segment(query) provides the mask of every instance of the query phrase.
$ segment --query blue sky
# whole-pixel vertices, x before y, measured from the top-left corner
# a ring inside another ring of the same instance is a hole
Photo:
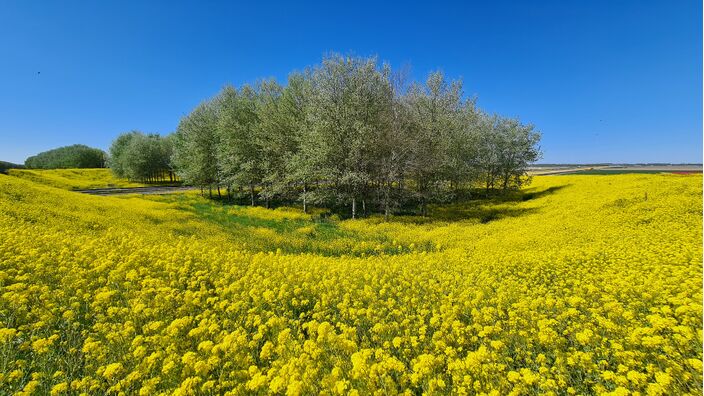
[[[270,76],[283,81],[289,72],[319,62],[324,53],[332,51],[376,56],[398,67],[409,65],[415,79],[422,79],[430,70],[441,69],[450,77],[463,78],[466,95],[477,95],[480,108],[533,123],[543,134],[544,162],[702,162],[702,4],[698,1],[561,1],[384,3],[379,1],[304,3],[231,2],[83,1],[3,1],[0,5],[0,160],[23,162],[28,155],[59,146],[80,143],[106,149],[119,133],[134,129],[165,134],[173,131],[181,118],[202,100],[215,94],[226,82],[237,85]]]

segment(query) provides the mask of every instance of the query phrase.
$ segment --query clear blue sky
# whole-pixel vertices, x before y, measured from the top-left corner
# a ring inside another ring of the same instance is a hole
[[[132,1],[15,1],[0,2],[0,160],[23,162],[28,155],[59,146],[80,143],[106,149],[118,133],[134,129],[165,134],[173,131],[181,118],[200,101],[215,94],[226,82],[237,85],[264,77],[275,77],[283,82],[289,72],[319,62],[323,54],[330,51],[378,56],[396,67],[410,64],[414,78],[421,79],[430,71],[440,68],[450,76],[464,79],[466,95],[477,95],[479,107],[535,124],[543,133],[544,162],[702,162],[702,3],[698,1],[542,1],[442,3],[331,2],[311,3],[224,2]]]

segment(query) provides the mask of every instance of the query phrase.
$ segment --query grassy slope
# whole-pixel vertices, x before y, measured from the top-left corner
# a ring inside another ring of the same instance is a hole
[[[238,248],[253,251],[280,251],[286,253],[310,253],[326,256],[352,255],[357,256],[406,253],[410,251],[409,245],[399,246],[392,237],[382,232],[376,232],[371,229],[364,232],[345,229],[340,222],[329,220],[320,220],[317,216],[307,215],[297,209],[284,207],[274,210],[270,210],[260,207],[225,205],[207,199],[194,192],[179,194],[142,196],[144,200],[167,204],[186,213],[192,214],[204,223],[216,226],[228,234],[231,240]],[[424,250],[433,250],[432,245],[424,245]]]

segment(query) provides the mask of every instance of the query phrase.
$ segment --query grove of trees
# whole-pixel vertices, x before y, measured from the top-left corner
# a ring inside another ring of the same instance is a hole
[[[428,204],[451,201],[479,191],[486,193],[516,189],[529,181],[527,167],[540,158],[540,135],[532,125],[479,110],[474,99],[464,99],[461,81],[448,81],[441,72],[431,73],[423,83],[407,81],[407,77],[372,58],[329,55],[317,66],[290,75],[285,86],[269,79],[238,87],[226,86],[214,97],[201,103],[181,120],[175,133],[165,137],[133,131],[120,135],[111,145],[109,165],[117,176],[146,181],[174,180],[174,173],[187,184],[198,186],[209,193],[269,206],[272,201],[300,202],[306,212],[311,204],[346,211],[356,218],[360,213],[381,212],[386,216],[403,210],[426,214]]]
[[[315,67],[290,74],[286,86],[269,79],[239,87],[226,86],[217,96],[202,103],[182,119],[173,137],[172,164],[178,175],[187,183],[221,194],[247,196],[250,204],[268,204],[274,199],[299,201],[306,211],[311,204],[333,207],[346,207],[354,218],[361,212],[381,212],[387,215],[412,208],[425,215],[428,203],[449,201],[480,189],[487,191],[516,189],[528,181],[527,167],[540,158],[539,135],[532,125],[522,124],[519,120],[486,113],[478,109],[473,99],[464,99],[461,81],[448,81],[441,72],[431,73],[423,83],[407,82],[404,75],[378,63],[376,59],[330,55]]]
[[[43,169],[85,168],[104,168],[106,165],[107,156],[105,152],[99,149],[79,144],[66,146],[42,152],[34,156],[28,157],[25,161],[26,168]]]
[[[157,134],[147,134],[137,131],[132,131],[120,135],[113,142],[109,150],[110,155],[108,165],[116,176],[142,182],[158,182],[167,181],[172,182],[176,180],[171,163],[172,149],[172,139],[171,134],[163,137]]]

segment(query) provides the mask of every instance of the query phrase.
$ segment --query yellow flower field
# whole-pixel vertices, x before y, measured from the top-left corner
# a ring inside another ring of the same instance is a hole
[[[46,185],[64,189],[87,189],[117,187],[137,187],[148,186],[145,184],[133,182],[115,177],[110,169],[105,168],[103,169],[44,169],[40,170],[26,169],[12,169],[8,171],[10,175]]]
[[[291,395],[482,394],[499,395],[568,394],[659,395],[702,394],[702,177],[674,175],[554,176],[536,177],[532,185],[509,200],[436,207],[428,219],[396,218],[387,223],[378,217],[321,224],[294,210],[208,206],[207,200],[192,194],[166,197],[100,197],[83,195],[0,174],[0,394],[156,394],[205,395],[282,394]]]

